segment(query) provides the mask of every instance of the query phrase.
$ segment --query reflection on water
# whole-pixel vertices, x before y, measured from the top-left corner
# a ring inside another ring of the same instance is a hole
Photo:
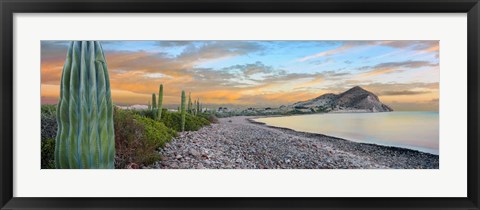
[[[358,142],[370,143],[407,148],[417,150],[434,154],[438,154],[439,146],[439,116],[438,112],[384,112],[380,113],[335,113],[304,115],[263,118],[256,119],[256,121],[265,123],[268,125],[289,128],[298,131],[323,134]]]

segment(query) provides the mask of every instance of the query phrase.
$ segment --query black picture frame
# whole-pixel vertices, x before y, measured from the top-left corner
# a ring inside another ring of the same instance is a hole
[[[480,58],[479,47],[479,20],[480,6],[478,0],[338,0],[235,0],[228,1],[214,0],[109,0],[87,1],[75,0],[71,1],[63,0],[0,0],[1,16],[1,48],[0,117],[1,121],[0,134],[1,141],[0,148],[1,163],[0,168],[0,203],[1,209],[65,209],[69,208],[84,209],[269,209],[479,209],[479,154],[480,150],[478,140],[480,130],[478,125],[479,113],[479,62]],[[18,13],[158,13],[164,13],[255,13],[259,12],[272,13],[286,12],[291,13],[467,13],[468,23],[468,150],[468,180],[467,197],[463,198],[308,198],[147,198],[22,198],[13,197],[13,128],[15,104],[13,104],[13,14]]]

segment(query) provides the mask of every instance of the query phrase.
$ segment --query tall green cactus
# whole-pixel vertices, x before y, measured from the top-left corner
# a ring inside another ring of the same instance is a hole
[[[57,109],[57,122],[58,126],[56,139],[55,152],[55,162],[56,168],[61,169],[83,168],[88,169],[93,168],[114,169],[115,143],[113,117],[113,108],[107,64],[105,58],[102,48],[99,42],[95,41],[74,41],[70,43],[62,73],[60,85],[60,97]]]
[[[181,131],[184,131],[185,129],[185,118],[186,112],[185,108],[186,109],[185,105],[186,99],[185,93],[182,89],[181,98]]]
[[[197,99],[196,108],[197,112],[196,110],[197,115],[201,112],[200,108],[200,104],[199,99]]]
[[[192,106],[191,114],[195,116],[196,114],[196,112],[194,111],[196,111],[194,106],[192,105],[191,108]],[[192,104],[195,104],[196,102],[195,100]]]
[[[152,108],[153,110],[157,109],[157,104],[156,97],[155,93],[152,93]]]
[[[189,92],[188,103],[188,108],[187,109],[188,113],[190,113],[191,115],[192,111],[192,107],[191,96],[191,92]]]
[[[163,84],[160,84],[159,90],[158,105],[158,110],[157,117],[159,121],[161,119],[163,102]]]

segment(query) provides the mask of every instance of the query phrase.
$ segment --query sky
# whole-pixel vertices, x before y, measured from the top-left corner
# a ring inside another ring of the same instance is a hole
[[[159,84],[164,84],[164,104],[176,105],[180,103],[181,91],[191,92],[192,99],[199,98],[202,103],[213,105],[230,105],[250,107],[276,107],[314,98],[326,93],[340,93],[358,85],[378,95],[381,101],[396,110],[411,111],[438,111],[439,91],[439,42],[426,40],[390,41],[386,40],[376,41],[322,41],[101,41],[109,71],[113,102],[118,105],[148,104],[152,93],[158,93]],[[65,41],[41,41],[41,88],[42,104],[54,104],[58,102],[60,80],[69,42]]]

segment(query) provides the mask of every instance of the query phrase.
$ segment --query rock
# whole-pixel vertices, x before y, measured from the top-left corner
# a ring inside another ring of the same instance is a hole
[[[129,163],[131,164],[128,164],[126,168],[129,169],[139,169],[140,168],[138,164],[134,163]]]
[[[178,160],[184,158],[180,155],[176,155],[178,156],[174,157]]]
[[[201,156],[200,152],[198,152],[198,151],[194,149],[190,149],[189,152],[189,154],[197,158],[200,158]]]
[[[196,168],[199,169],[204,169],[205,168],[202,163],[199,163]]]

